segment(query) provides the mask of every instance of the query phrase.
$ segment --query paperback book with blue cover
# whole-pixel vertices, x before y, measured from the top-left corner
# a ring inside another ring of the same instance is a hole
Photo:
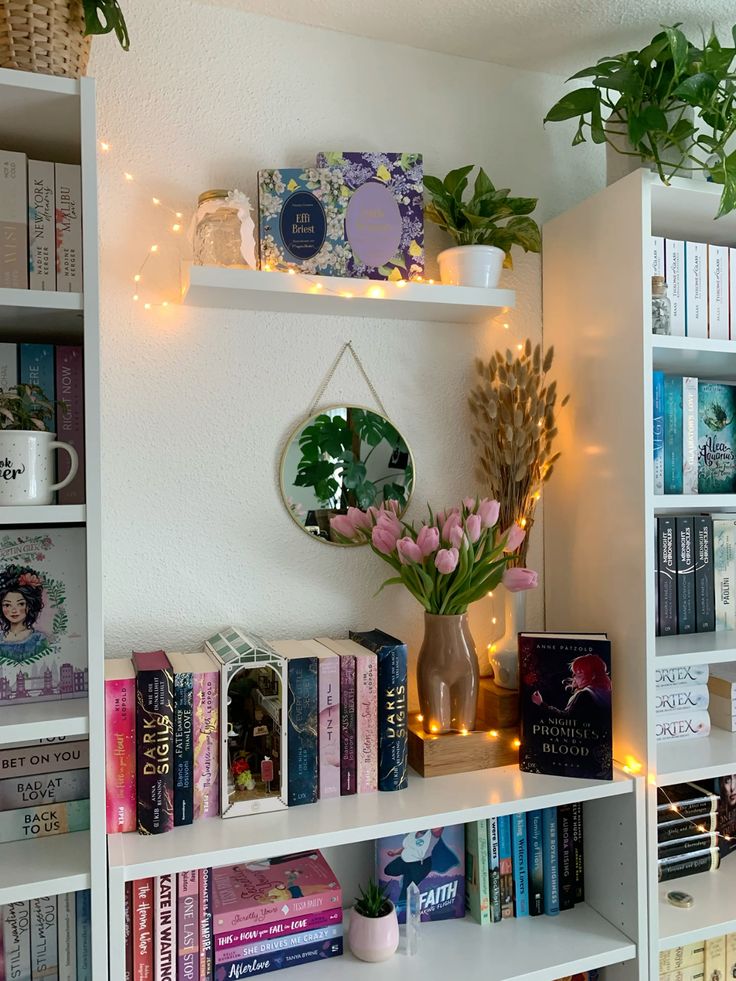
[[[712,382],[698,382],[698,492],[704,494],[732,493],[736,486],[736,386]]]
[[[465,917],[465,825],[460,825],[421,830],[402,835],[384,837],[376,840],[376,878],[396,907],[399,922],[406,923],[406,892],[410,883],[414,882],[419,887],[421,902],[421,920],[426,921]]]

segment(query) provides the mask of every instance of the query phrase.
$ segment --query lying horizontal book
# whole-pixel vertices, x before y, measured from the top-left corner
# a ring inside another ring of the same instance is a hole
[[[659,844],[691,837],[693,833],[694,827],[703,828],[703,833],[716,831],[717,815],[712,812],[708,814],[694,815],[688,819],[679,818],[675,820],[657,824],[657,836]]]
[[[718,804],[718,796],[707,788],[693,783],[685,783],[657,789],[657,817],[658,823],[671,820],[675,817],[684,818],[690,818],[694,815],[702,815],[710,813],[716,813]]]
[[[718,848],[712,848],[705,851],[693,853],[682,858],[670,858],[658,860],[658,881],[666,881],[703,872],[718,870],[720,863],[720,854]]]
[[[718,846],[718,834],[713,831],[658,844],[658,860],[682,858],[693,853],[709,850]],[[695,832],[700,828],[696,825],[690,829]]]
[[[89,799],[49,805],[11,810],[0,814],[0,842],[20,841],[89,829]]]

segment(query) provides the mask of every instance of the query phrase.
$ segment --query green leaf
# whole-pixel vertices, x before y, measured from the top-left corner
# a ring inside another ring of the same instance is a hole
[[[449,196],[442,181],[438,178],[430,175],[424,175],[423,181],[426,188],[435,196],[441,198],[448,198]]]
[[[457,201],[462,200],[462,194],[467,186],[467,176],[473,169],[474,165],[470,165],[464,166],[451,171],[447,175],[444,180],[444,186],[446,191]]]
[[[84,35],[101,35],[114,31],[119,42],[124,51],[129,51],[130,41],[125,20],[117,0],[83,0],[83,4],[85,28]]]
[[[365,481],[357,486],[353,491],[355,495],[359,509],[365,510],[374,505],[376,501],[376,485],[369,481]]]
[[[735,151],[725,158],[723,170],[724,180],[724,186],[721,198],[718,212],[716,216],[718,218],[733,211],[736,207],[736,151]]]
[[[495,189],[493,184],[482,167],[480,167],[474,186],[474,198],[477,199],[486,194],[493,193]]]
[[[571,81],[589,77],[604,76],[611,73],[615,69],[619,68],[621,63],[616,59],[603,59],[594,66],[587,67],[577,72],[568,78],[567,81]]]
[[[600,95],[595,88],[582,88],[566,94],[550,109],[545,117],[544,122],[555,121],[561,121],[591,112],[595,104],[600,102]]]
[[[668,123],[664,112],[656,106],[651,105],[646,107],[641,111],[640,119],[646,130],[650,132],[666,132],[668,129]]]
[[[704,106],[711,98],[717,86],[716,80],[710,73],[698,72],[684,80],[675,88],[672,94],[688,104],[694,106]]]
[[[674,65],[674,70],[676,75],[680,75],[686,68],[688,56],[688,42],[684,34],[678,29],[674,27],[665,27],[664,31],[668,41]]]
[[[366,467],[363,463],[355,462],[347,464],[343,469],[342,478],[345,487],[352,490],[356,488],[364,482],[366,477]]]

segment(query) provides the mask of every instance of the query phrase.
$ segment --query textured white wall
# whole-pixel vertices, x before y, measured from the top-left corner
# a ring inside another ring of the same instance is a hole
[[[394,588],[373,596],[387,569],[367,550],[342,550],[317,544],[298,531],[279,499],[277,469],[283,441],[306,409],[342,341],[352,339],[393,418],[412,446],[418,467],[414,515],[429,501],[440,506],[476,492],[465,402],[474,358],[513,338],[540,337],[540,262],[522,255],[505,283],[518,291],[509,333],[497,325],[467,326],[219,312],[176,307],[147,313],[131,301],[133,274],[153,241],[162,244],[163,256],[149,267],[152,275],[174,269],[165,228],[170,219],[150,204],[152,194],[188,213],[201,189],[237,186],[254,195],[257,167],[305,165],[321,149],[403,149],[424,151],[427,171],[438,174],[470,161],[483,163],[496,183],[541,199],[544,218],[590,193],[600,181],[587,150],[569,150],[569,132],[543,130],[540,119],[562,89],[559,79],[178,0],[177,5],[126,0],[133,51],[125,56],[110,38],[95,41],[91,73],[98,79],[99,132],[113,149],[100,160],[106,605],[108,655],[155,647],[191,649],[225,623],[243,624],[268,636],[306,636],[379,625],[408,640],[415,654],[423,632],[420,610],[410,597]],[[353,367],[346,365],[327,392],[328,399],[367,402],[369,395]],[[479,649],[492,639],[487,604],[472,614]],[[541,626],[541,591],[530,602],[530,624]],[[537,527],[529,564],[541,566],[541,529]],[[430,233],[430,251],[439,247],[439,235]],[[135,175],[133,185],[122,180],[123,170]]]

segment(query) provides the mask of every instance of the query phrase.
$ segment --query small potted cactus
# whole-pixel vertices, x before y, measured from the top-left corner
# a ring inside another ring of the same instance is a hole
[[[384,888],[370,879],[365,889],[360,888],[360,895],[356,900],[350,915],[348,937],[352,953],[359,959],[369,962],[378,962],[388,959],[396,952],[399,942],[399,930],[397,914],[394,904],[387,896]]]

